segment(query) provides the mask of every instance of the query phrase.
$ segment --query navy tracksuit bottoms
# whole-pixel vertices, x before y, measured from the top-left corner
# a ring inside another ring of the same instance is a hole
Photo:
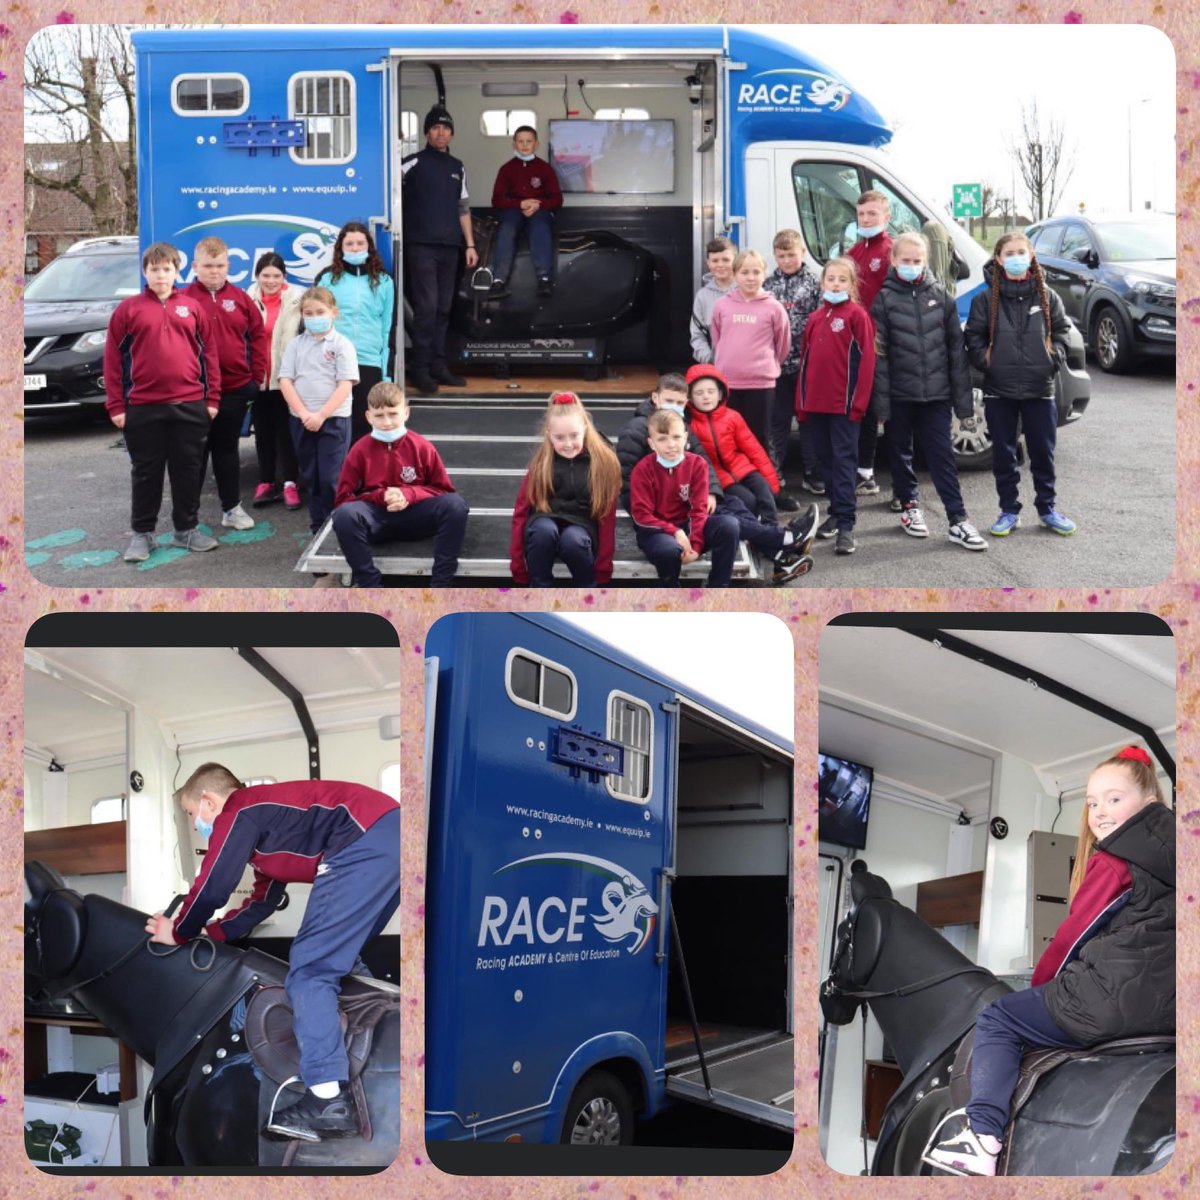
[[[888,427],[888,445],[891,464],[893,495],[902,502],[915,504],[919,500],[916,474],[913,467],[914,434],[925,455],[933,484],[944,506],[949,523],[954,525],[966,517],[951,437],[951,407],[949,402],[920,402],[894,401],[892,407]]]
[[[1057,407],[1053,397],[1017,400],[985,395],[984,404],[988,428],[993,440],[993,470],[1001,512],[1018,513],[1022,507],[1018,497],[1020,473],[1017,463],[1019,432],[1023,431],[1035,490],[1035,504],[1039,515],[1045,515],[1056,507],[1054,458],[1057,432]]]
[[[730,586],[739,539],[739,523],[735,517],[713,513],[705,520],[702,552],[710,552],[712,563],[707,583],[710,588]],[[660,583],[669,587],[678,586],[682,564],[682,550],[675,537],[659,529],[635,526],[638,546],[655,567]],[[687,530],[686,524],[680,527]]]
[[[353,583],[360,588],[381,586],[382,578],[371,549],[373,544],[390,540],[411,541],[434,537],[434,551],[430,582],[432,587],[449,587],[453,585],[469,513],[468,505],[457,492],[449,492],[427,498],[400,511],[390,512],[383,506],[366,500],[354,500],[338,506],[333,512],[333,529],[352,573]]]
[[[856,493],[859,438],[863,425],[840,413],[814,413],[805,414],[805,423],[811,425],[819,469],[829,498],[829,515],[835,517],[838,529],[853,530],[856,522]]]
[[[531,585],[535,587],[555,587],[553,572],[555,559],[561,558],[570,571],[573,586],[586,587],[595,585],[595,551],[590,532],[582,525],[566,522],[549,515],[543,514],[529,518],[525,530],[525,557]]]
[[[365,944],[380,934],[400,903],[400,806],[372,824],[360,837],[320,864],[299,930],[292,943],[285,987],[293,1011],[295,1035],[300,1048],[300,1069],[305,1086],[348,1079],[348,1061],[338,1015],[340,980],[351,972]]]

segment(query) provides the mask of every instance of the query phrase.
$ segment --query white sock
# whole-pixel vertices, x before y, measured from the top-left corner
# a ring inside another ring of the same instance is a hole
[[[873,469],[865,469],[861,467],[857,469],[857,474],[864,479],[868,479],[873,477]]]
[[[786,529],[784,536],[784,541],[783,543],[785,547],[790,546],[796,541],[795,536],[792,531]]]
[[[327,1100],[337,1097],[340,1093],[340,1085],[338,1081],[333,1081],[312,1085],[309,1090],[320,1099]]]

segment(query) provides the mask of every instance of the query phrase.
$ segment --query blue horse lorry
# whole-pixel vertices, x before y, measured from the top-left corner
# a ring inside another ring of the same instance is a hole
[[[936,220],[947,226],[960,267],[958,301],[962,315],[981,285],[985,254],[941,205],[921,196],[883,150],[892,133],[875,107],[842,77],[798,48],[738,26],[451,26],[223,27],[135,31],[139,227],[142,246],[161,239],[181,247],[188,278],[196,242],[215,233],[230,245],[232,281],[246,287],[261,252],[280,252],[293,283],[309,284],[329,260],[338,228],[350,218],[366,221],[395,280],[403,280],[403,157],[424,145],[423,118],[435,102],[446,105],[456,121],[452,153],[464,161],[478,244],[488,263],[494,173],[512,154],[511,129],[533,124],[567,191],[555,222],[555,289],[541,297],[522,238],[505,299],[489,297],[487,272],[463,272],[451,316],[450,352],[469,387],[444,393],[414,423],[439,451],[472,512],[458,570],[462,576],[506,576],[511,509],[533,446],[545,391],[571,385],[588,397],[597,427],[613,438],[654,384],[654,369],[676,369],[691,362],[688,320],[705,267],[704,244],[719,233],[766,253],[778,228],[798,227],[818,264],[841,251],[859,192],[874,187],[891,197],[894,230]],[[1060,424],[1083,412],[1089,391],[1081,342],[1060,376]],[[377,556],[385,575],[427,575],[433,558],[428,544],[381,546]],[[654,573],[636,547],[630,519],[620,513],[614,578],[651,581]],[[328,524],[303,552],[297,571],[346,573],[345,561]],[[976,419],[953,432],[960,465],[987,465],[991,450],[980,403]],[[404,378],[406,305],[396,305],[395,377]],[[527,380],[523,390],[496,381],[516,370],[553,373],[554,381]],[[760,563],[743,548],[734,578],[762,578]],[[586,385],[603,371],[609,378],[593,396]],[[687,577],[703,577],[704,562],[684,568]]]
[[[704,1104],[791,1132],[793,1124],[792,935],[793,744],[558,618],[539,614],[490,613],[445,615],[431,630],[426,646],[426,1135],[429,1139],[628,1144],[636,1117],[653,1117],[670,1097]]]

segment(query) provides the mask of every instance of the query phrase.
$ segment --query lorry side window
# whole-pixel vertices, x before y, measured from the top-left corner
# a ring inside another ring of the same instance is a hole
[[[857,167],[842,163],[796,161],[792,167],[792,178],[801,230],[809,251],[821,264],[844,251],[844,229],[856,219],[856,200],[861,191]]]
[[[415,111],[405,110],[400,113],[400,129],[401,155],[405,156],[420,150],[422,145],[422,138],[421,134],[422,120]]]
[[[510,698],[518,705],[559,718],[568,720],[574,717],[576,709],[576,683],[574,675],[566,668],[530,651],[514,647],[508,654],[506,665],[506,689]]]
[[[644,803],[649,795],[651,775],[651,754],[653,742],[653,713],[648,705],[625,694],[613,691],[609,696],[607,736],[609,740],[618,742],[625,748],[623,773],[619,776],[606,776],[606,785],[613,798]]]
[[[519,126],[528,125],[537,128],[537,114],[531,110],[486,110],[481,114],[480,129],[485,136],[511,138]]]
[[[246,111],[249,104],[249,83],[243,75],[218,75],[184,74],[177,76],[172,82],[171,95],[173,111],[182,116],[204,116],[212,114],[235,115]]]
[[[305,121],[306,131],[305,145],[289,150],[294,161],[309,164],[330,164],[346,162],[355,157],[355,86],[353,77],[346,71],[303,72],[293,75],[288,81],[289,117]]]
[[[878,190],[888,197],[891,210],[891,220],[889,224],[889,232],[893,235],[906,230],[920,232],[925,221],[911,204],[896,192],[895,188],[886,180],[869,172],[867,190]]]

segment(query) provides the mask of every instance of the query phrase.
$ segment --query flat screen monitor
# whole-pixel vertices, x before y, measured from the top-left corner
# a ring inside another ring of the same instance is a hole
[[[675,191],[675,138],[674,121],[670,119],[550,120],[550,159],[564,193],[609,194],[669,194]]]
[[[858,850],[865,849],[874,769],[856,762],[819,752],[819,782],[818,786],[819,808],[818,830],[819,840]]]

